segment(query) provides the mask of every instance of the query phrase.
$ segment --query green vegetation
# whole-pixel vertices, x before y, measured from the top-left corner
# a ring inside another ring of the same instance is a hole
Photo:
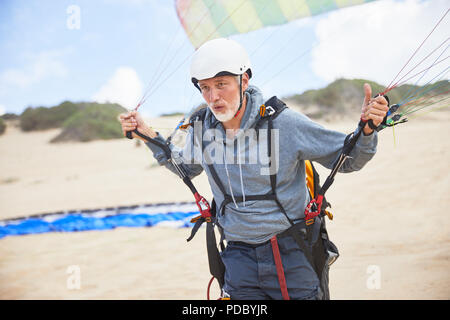
[[[110,139],[123,138],[120,124],[117,118],[120,113],[127,112],[124,108],[117,104],[81,103],[66,101],[54,107],[46,107],[28,108],[19,116],[12,114],[6,114],[0,117],[0,134],[4,133],[6,127],[5,120],[14,120],[19,119],[21,129],[25,131],[42,130],[53,128],[59,128],[63,130],[50,142],[79,141],[85,142],[100,139]],[[385,87],[372,81],[360,79],[338,79],[324,88],[315,90],[308,90],[301,94],[281,98],[289,105],[298,105],[305,114],[313,118],[320,118],[329,115],[346,115],[359,113],[364,97],[363,85],[367,82],[371,85],[373,94],[383,91]],[[422,92],[432,95],[449,92],[450,84],[449,80],[444,80],[421,88],[411,85],[403,85],[388,93],[391,103],[398,103],[407,93]],[[182,117],[182,113],[175,112],[161,116],[177,116]],[[207,106],[203,103],[196,108],[197,110]]]
[[[85,107],[85,104],[77,104],[67,101],[66,101],[55,107],[46,108],[48,107],[39,107],[35,108],[29,107],[20,115],[20,128],[24,131],[47,130],[45,129],[57,128],[61,127],[64,122],[71,116]]]
[[[160,115],[160,117],[170,117],[174,116],[181,117],[185,114],[181,112],[173,112],[171,113],[165,113]]]
[[[126,111],[124,108],[117,104],[105,104],[91,103],[86,105],[79,111],[66,120],[62,125],[63,129],[61,133],[50,141],[53,142],[76,141],[85,142],[100,139],[109,139],[122,138],[123,136],[120,124],[117,119],[119,114]]]
[[[1,114],[0,118],[4,120],[15,120],[19,119],[19,115],[17,115],[13,113],[6,113],[2,115]]]
[[[351,80],[345,79],[338,79],[324,88],[315,90],[309,90],[299,95],[285,97],[286,101],[290,101],[305,107],[316,106],[320,111],[315,113],[317,118],[326,114],[338,114],[359,112],[364,98],[364,91],[363,89],[364,83],[370,83],[373,94],[384,91],[385,87],[375,82],[362,79],[355,79]],[[398,103],[407,94],[425,92],[430,95],[437,94],[449,90],[449,81],[446,80],[431,84],[421,89],[417,86],[409,85],[402,85],[387,93],[391,103]],[[426,91],[427,89],[433,87],[432,90]]]
[[[315,90],[309,90],[300,95],[296,95],[286,98],[301,105],[312,105],[317,106],[324,112],[340,113],[348,111],[349,107],[360,106],[364,98],[364,93],[363,86],[366,82],[370,84],[374,93],[382,91],[384,87],[374,82],[360,79],[351,80],[343,79],[338,79],[324,88]]]
[[[57,106],[51,107],[39,107],[35,108],[29,107],[19,116],[20,124],[20,128],[24,131],[28,131],[43,130],[55,128],[60,128],[63,130],[50,142],[77,141],[90,141],[98,139],[111,139],[123,137],[121,130],[120,124],[117,119],[118,115],[127,110],[117,104],[110,104],[88,103],[84,102],[76,103],[65,101]]]
[[[0,119],[0,135],[1,135],[5,132],[6,128],[6,124],[5,122],[1,117]]]

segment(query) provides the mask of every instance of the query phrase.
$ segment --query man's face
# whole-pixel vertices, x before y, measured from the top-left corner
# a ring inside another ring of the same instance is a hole
[[[232,76],[221,76],[218,77],[202,80],[198,83],[204,99],[215,116],[219,121],[224,122],[231,120],[239,108],[240,101],[239,86],[239,78]]]

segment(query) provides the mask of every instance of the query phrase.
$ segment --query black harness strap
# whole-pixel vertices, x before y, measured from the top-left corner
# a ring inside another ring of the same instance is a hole
[[[217,173],[217,172],[214,167],[213,164],[208,164],[208,168],[212,175],[213,179],[218,187],[219,187],[220,191],[225,195],[227,195],[227,193],[224,186],[223,185]],[[219,211],[220,213],[220,210]]]
[[[272,174],[271,173],[270,178],[272,192],[275,201],[280,210],[286,218],[291,226],[293,226],[294,222],[290,219],[287,213],[278,198],[276,192],[277,176],[276,172]],[[272,168],[272,166],[276,160],[276,158],[272,159],[272,154],[271,150],[272,146],[272,134],[273,124],[271,116],[268,121],[268,152],[269,164],[269,168]]]
[[[217,279],[219,283],[220,288],[222,288],[224,284],[225,267],[218,250],[214,229],[216,217],[215,216],[216,208],[216,204],[213,199],[211,206],[211,211],[214,217],[211,222],[208,222],[206,226],[206,239],[208,258],[209,266],[211,275]],[[225,249],[223,242],[223,234],[221,228],[219,227],[220,232],[221,236],[220,240],[220,244],[222,251]]]

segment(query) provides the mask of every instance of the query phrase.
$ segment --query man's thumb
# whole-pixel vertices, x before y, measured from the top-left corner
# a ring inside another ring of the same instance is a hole
[[[372,97],[372,91],[371,86],[367,83],[365,83],[364,86],[364,94],[365,92],[364,104],[367,105]]]

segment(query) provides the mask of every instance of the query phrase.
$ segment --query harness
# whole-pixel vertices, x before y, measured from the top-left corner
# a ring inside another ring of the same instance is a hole
[[[332,219],[332,214],[325,210],[329,205],[323,196],[319,213],[311,219],[308,225],[305,219],[295,221],[290,218],[278,198],[277,193],[277,173],[271,173],[268,179],[272,189],[268,193],[260,195],[245,195],[245,201],[273,200],[290,225],[288,229],[270,239],[283,299],[289,299],[281,258],[278,247],[277,239],[286,236],[293,237],[315,271],[321,284],[322,299],[329,299],[328,280],[328,267],[336,260],[339,255],[337,248],[329,239],[325,226],[324,215]],[[222,290],[224,282],[225,267],[221,259],[215,236],[214,227],[217,226],[220,233],[219,245],[221,252],[225,250],[223,230],[217,222],[217,213],[224,215],[226,205],[232,202],[244,202],[243,196],[232,196],[226,190],[212,163],[207,165],[214,181],[224,196],[224,200],[217,206],[213,198],[209,217],[202,214],[190,221],[195,223],[187,242],[192,239],[202,224],[206,221],[206,235],[208,258],[210,270],[213,277],[208,286],[208,300],[209,298],[209,288],[213,279],[216,278]],[[257,133],[263,124],[267,122],[267,149],[270,168],[274,160],[271,155],[273,121],[282,111],[287,108],[286,104],[274,96],[261,106],[255,128]],[[318,196],[319,176],[311,162],[305,160],[305,166],[307,177],[307,185],[312,200]],[[191,121],[201,121],[205,119],[206,109],[202,109],[191,117]]]

